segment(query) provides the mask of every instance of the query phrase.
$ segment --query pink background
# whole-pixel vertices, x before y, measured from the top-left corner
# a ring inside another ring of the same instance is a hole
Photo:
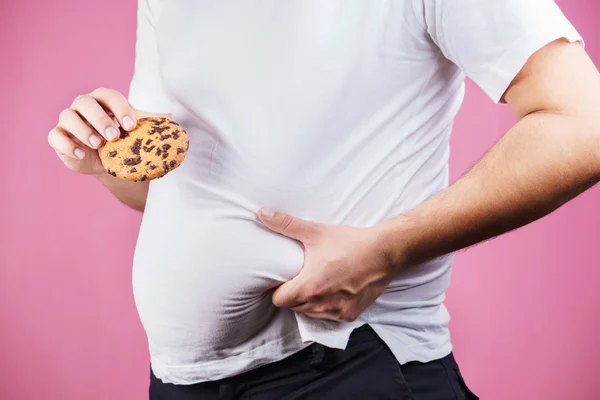
[[[0,68],[3,157],[0,203],[0,400],[48,399],[52,400],[147,399],[149,364],[145,336],[136,313],[131,291],[131,262],[141,215],[119,204],[96,180],[67,171],[46,143],[46,134],[56,123],[58,112],[69,105],[74,96],[104,85],[126,92],[132,69],[135,28],[135,1],[1,0]],[[577,399],[600,399],[600,300],[597,244],[600,236],[600,188],[596,187],[544,220],[458,255],[447,303],[451,311],[455,352],[467,381],[483,399]],[[455,180],[515,121],[506,107],[494,106],[475,85],[469,85],[466,103],[457,122],[453,139],[452,172]],[[558,3],[587,40],[587,49],[596,62],[600,61],[599,5],[596,0],[563,0]]]

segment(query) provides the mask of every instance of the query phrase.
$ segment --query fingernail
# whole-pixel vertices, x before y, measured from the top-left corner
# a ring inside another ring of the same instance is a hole
[[[116,128],[112,127],[108,127],[105,131],[106,138],[110,141],[116,139],[119,134],[119,133]]]
[[[95,135],[91,135],[89,139],[90,145],[95,148],[99,147],[100,143],[101,143],[101,139],[97,136]]]
[[[74,151],[75,156],[80,159],[83,159],[85,156],[85,151],[80,148],[76,148]]]
[[[265,208],[261,209],[261,215],[265,217],[269,218],[273,217],[275,213],[272,211],[268,209],[263,209]]]
[[[134,121],[131,117],[127,116],[123,118],[123,128],[127,130],[133,129],[135,126],[136,125]]]

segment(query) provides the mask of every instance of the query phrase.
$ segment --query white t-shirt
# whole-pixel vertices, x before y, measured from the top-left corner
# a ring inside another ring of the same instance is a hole
[[[410,210],[448,185],[449,138],[453,121],[463,99],[465,74],[473,79],[496,103],[531,54],[555,39],[581,40],[577,32],[551,0],[326,0],[209,1],[205,0],[140,0],[135,69],[129,97],[134,107],[148,112],[170,112],[189,134],[190,150],[182,166],[162,179],[152,181],[134,259],[134,293],[139,313],[148,336],[153,372],[164,381],[182,385],[223,378],[284,358],[314,342],[343,349],[353,328],[368,322],[383,339],[400,362],[428,361],[446,356],[452,349],[448,328],[449,316],[442,302],[450,281],[451,254],[397,276],[384,294],[353,323],[336,323],[312,320],[271,304],[271,289],[297,275],[303,264],[303,252],[299,243],[266,230],[255,217],[259,207],[266,207],[318,222],[366,227]]]

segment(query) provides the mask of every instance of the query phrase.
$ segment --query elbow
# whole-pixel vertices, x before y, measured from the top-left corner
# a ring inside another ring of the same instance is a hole
[[[146,202],[144,201],[142,202],[136,202],[128,204],[124,203],[128,206],[134,210],[144,213],[145,207]]]
[[[585,123],[585,129],[587,132],[587,148],[591,153],[590,157],[594,168],[596,180],[600,182],[600,115],[590,118],[586,118]]]
[[[145,205],[135,205],[137,206],[132,206],[131,208],[142,213],[143,213],[145,209]]]
[[[145,209],[146,202],[146,198],[142,199],[130,198],[125,198],[119,197],[118,199],[121,203],[129,208],[143,213]]]
[[[550,113],[560,117],[564,124],[556,124],[554,127],[561,131],[561,135],[567,134],[566,140],[574,145],[572,155],[578,164],[589,173],[592,173],[600,182],[600,97],[583,101],[576,102],[568,107],[562,107]]]

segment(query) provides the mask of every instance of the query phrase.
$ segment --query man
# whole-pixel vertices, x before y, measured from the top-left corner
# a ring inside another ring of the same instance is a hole
[[[95,175],[123,202],[145,212],[134,259],[134,295],[148,338],[152,362],[151,399],[349,399],[454,399],[477,398],[468,389],[453,358],[444,295],[450,281],[451,253],[541,218],[600,180],[600,78],[583,48],[580,36],[552,1],[384,0],[225,1],[221,2],[140,0],[135,70],[128,101],[115,90],[101,89],[77,98],[49,134],[49,141],[65,164],[77,172]],[[157,182],[130,183],[109,176],[98,161],[97,148],[118,137],[118,128],[133,129],[137,117],[164,114],[181,124],[189,133],[190,149],[182,166]],[[452,122],[463,100],[465,75],[469,76],[496,102],[506,102],[520,120],[460,181],[448,187],[448,143]]]

